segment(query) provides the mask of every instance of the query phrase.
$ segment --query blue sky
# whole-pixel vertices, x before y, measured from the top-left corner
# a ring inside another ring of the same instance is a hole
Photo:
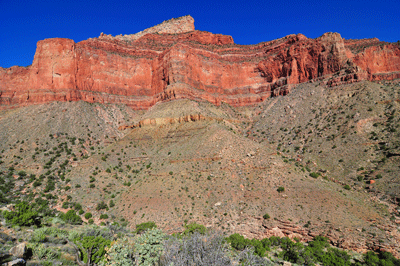
[[[316,38],[329,31],[338,32],[346,39],[359,39],[376,37],[383,41],[394,42],[400,39],[400,0],[363,1],[347,0],[324,0],[316,1],[306,0],[300,1],[286,0],[268,1],[264,0],[256,1],[251,0],[243,1],[232,0],[228,1],[204,0],[196,3],[188,1],[148,1],[68,0],[0,0],[0,67],[9,67],[15,65],[26,66],[32,63],[37,41],[48,38],[58,37],[69,38],[77,42],[93,37],[98,37],[101,32],[114,35],[135,33],[174,17],[178,17],[190,14],[195,20],[195,29],[231,35],[237,44],[253,44],[278,38],[291,34],[301,33],[310,38]]]

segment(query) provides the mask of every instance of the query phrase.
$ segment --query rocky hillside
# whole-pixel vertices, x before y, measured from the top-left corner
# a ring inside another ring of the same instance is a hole
[[[27,67],[0,68],[0,108],[6,108],[55,101],[74,101],[81,100],[100,103],[122,103],[135,109],[146,109],[161,101],[185,98],[196,100],[205,100],[218,105],[224,102],[234,106],[242,106],[260,102],[274,95],[283,95],[288,93],[294,85],[310,81],[323,80],[329,87],[364,80],[396,79],[400,77],[400,47],[396,44],[382,42],[376,39],[352,40],[345,40],[337,33],[327,33],[316,39],[310,39],[301,34],[287,36],[283,38],[254,45],[236,45],[230,36],[194,30],[194,19],[190,15],[176,19],[172,19],[133,35],[115,36],[102,34],[98,37],[76,43],[72,40],[57,38],[39,41],[32,65]]]
[[[399,111],[398,100],[399,88],[398,81],[382,84],[365,81],[332,88],[322,84],[308,83],[298,86],[287,96],[270,98],[255,106],[233,107],[224,103],[217,107],[209,102],[180,99],[157,104],[145,111],[133,110],[123,105],[108,105],[82,102],[59,102],[2,110],[0,114],[0,161],[0,171],[5,182],[3,193],[7,199],[44,200],[51,209],[66,212],[79,203],[85,213],[90,212],[94,223],[98,224],[123,220],[131,227],[147,221],[154,221],[167,233],[180,232],[185,221],[195,222],[228,234],[239,233],[250,238],[262,238],[276,236],[309,241],[316,235],[326,236],[336,247],[362,252],[373,250],[389,251],[399,257],[400,234],[398,130],[400,123],[395,114]],[[97,209],[98,202],[104,202],[107,208]],[[267,220],[262,218],[266,213],[271,217]]]

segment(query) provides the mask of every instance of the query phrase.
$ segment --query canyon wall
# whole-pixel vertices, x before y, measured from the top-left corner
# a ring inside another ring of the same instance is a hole
[[[92,102],[125,104],[135,109],[146,109],[160,101],[183,98],[208,101],[218,105],[223,102],[236,106],[241,106],[260,102],[271,96],[287,94],[294,85],[305,82],[318,81],[331,86],[365,80],[400,79],[400,47],[396,44],[381,42],[377,39],[345,40],[337,33],[327,33],[316,39],[310,39],[301,34],[287,36],[283,38],[254,45],[236,45],[230,36],[194,30],[194,19],[189,16],[169,20],[136,34],[113,36],[104,34],[78,43],[68,39],[56,38],[39,41],[32,65],[28,67],[0,68],[0,108],[5,108],[56,101],[74,101],[81,100]]]

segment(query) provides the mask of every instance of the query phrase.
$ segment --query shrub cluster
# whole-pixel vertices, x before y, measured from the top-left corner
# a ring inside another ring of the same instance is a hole
[[[57,228],[45,227],[37,229],[33,232],[30,247],[33,252],[34,257],[40,260],[53,260],[60,257],[60,251],[49,248],[42,244],[53,238],[65,238],[74,247],[79,265],[99,265],[106,266],[117,265],[121,266],[136,265],[157,266],[212,265],[225,265],[229,266],[236,265],[247,266],[260,265],[276,265],[266,257],[266,251],[274,250],[281,260],[287,261],[300,265],[324,265],[359,266],[363,265],[372,266],[400,266],[400,261],[391,254],[386,252],[377,253],[371,252],[366,253],[361,260],[351,262],[350,257],[347,252],[330,246],[327,238],[318,236],[306,244],[294,242],[288,238],[271,237],[260,240],[254,239],[248,239],[238,234],[233,234],[226,238],[220,234],[206,230],[204,226],[193,223],[186,225],[185,231],[180,234],[169,236],[156,227],[154,221],[136,225],[140,233],[131,238],[116,236],[116,232],[121,229],[117,226],[111,226],[102,228],[89,226],[84,228],[83,232],[61,230]]]
[[[41,221],[41,217],[39,217],[39,213],[35,210],[34,211],[31,205],[30,205],[26,202],[21,202],[15,205],[15,207],[16,211],[4,211],[3,214],[4,218],[6,219],[8,223],[16,225],[21,226],[40,225]]]

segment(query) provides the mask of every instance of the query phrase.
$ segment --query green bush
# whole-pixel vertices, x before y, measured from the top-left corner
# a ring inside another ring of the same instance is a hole
[[[32,185],[34,186],[32,187],[36,187],[35,188],[39,186],[41,186],[42,183],[38,180],[35,180]]]
[[[48,180],[48,181],[44,190],[45,193],[52,191],[55,189],[55,182],[52,180]]]
[[[107,204],[103,201],[101,201],[101,202],[97,204],[96,209],[98,211],[104,209],[106,209],[107,208]]]
[[[248,245],[249,247],[250,243],[248,239],[246,239],[241,235],[237,233],[230,235],[227,239],[227,240],[231,245],[234,249],[239,250],[244,250]]]
[[[283,187],[278,187],[277,191],[280,193],[285,191],[285,188]]]
[[[269,219],[270,217],[271,216],[267,213],[263,215],[264,220],[265,219]]]
[[[312,171],[309,175],[314,178],[318,178],[321,174],[319,173],[313,172]]]
[[[391,253],[387,252],[381,252],[377,254],[372,251],[370,251],[364,254],[364,261],[365,265],[370,266],[396,266],[400,265],[400,259],[396,259]]]
[[[255,254],[256,254],[261,257],[263,257],[267,248],[269,251],[270,242],[257,240],[258,239],[252,239],[252,240],[244,238],[242,235],[236,233],[231,235],[226,239],[229,244],[235,249],[241,251],[245,250],[247,248],[252,247]]]
[[[41,221],[38,212],[33,210],[31,205],[24,201],[19,203],[15,205],[16,211],[8,212],[10,211],[5,211],[4,210],[3,215],[7,222],[16,225],[21,226],[40,225]]]
[[[88,219],[92,217],[92,215],[89,211],[88,213],[86,213],[84,217],[86,218],[84,219]]]
[[[79,260],[78,264],[81,265],[83,262],[88,265],[98,264],[103,258],[106,252],[106,247],[110,247],[111,241],[107,239],[102,236],[84,236],[76,236],[73,240],[74,244],[75,244],[79,251],[77,255]]]
[[[319,261],[322,262],[323,265],[332,265],[349,266],[351,265],[350,258],[346,251],[342,251],[338,249],[334,248],[328,248],[328,249]]]
[[[19,171],[18,174],[20,177],[25,177],[27,175],[25,171]]]
[[[282,249],[282,250],[279,255],[281,257],[286,261],[290,261],[289,262],[302,264],[305,262],[301,260],[301,258],[299,252],[302,250],[303,246],[301,243],[295,243],[288,238],[287,239],[286,237],[281,239],[281,241],[280,245]]]
[[[195,232],[197,232],[201,234],[205,234],[206,232],[206,227],[204,225],[193,223],[189,224],[184,225],[185,229],[183,232],[183,235],[187,235],[192,234]]]
[[[101,214],[100,217],[100,219],[108,219],[108,215],[106,214]]]
[[[9,201],[0,191],[0,203],[2,203],[7,204]]]
[[[82,208],[81,204],[77,203],[74,204],[74,209],[77,211],[81,210]]]
[[[61,212],[59,217],[64,221],[70,224],[75,224],[73,225],[82,224],[82,222],[83,222],[80,216],[76,214],[77,213],[73,210],[69,210],[68,212],[64,214],[62,213]]]
[[[146,231],[157,227],[155,223],[151,221],[147,222],[146,222],[139,224],[137,224],[136,227],[135,233],[140,234]]]

